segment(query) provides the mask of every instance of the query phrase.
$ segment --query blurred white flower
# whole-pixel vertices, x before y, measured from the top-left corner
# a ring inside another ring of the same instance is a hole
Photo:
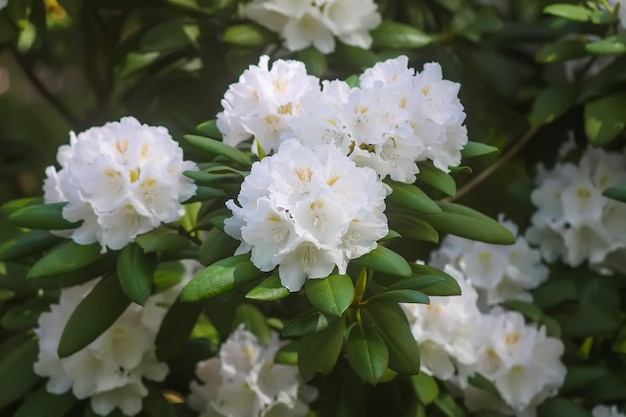
[[[289,139],[282,143],[277,153],[253,164],[250,175],[244,180],[238,198],[239,207],[232,199],[226,203],[234,216],[225,220],[225,233],[243,241],[237,253],[251,252],[251,260],[260,270],[269,271],[278,266],[282,284],[291,291],[299,290],[307,278],[323,278],[329,275],[336,265],[340,274],[345,273],[348,261],[361,256],[376,248],[378,240],[388,233],[387,221],[384,214],[386,191],[373,170],[366,168],[359,168],[334,145],[324,145],[315,150],[305,147],[295,139]]]
[[[265,416],[304,417],[309,412],[308,404],[314,400],[318,390],[305,384],[299,375],[296,367],[274,363],[274,355],[283,344],[276,333],[272,331],[272,338],[267,346],[262,346],[254,335],[247,331],[240,325],[221,346],[218,357],[199,362],[196,366],[196,374],[198,382],[192,381],[190,385],[191,393],[188,398],[189,405],[203,417],[235,416],[240,417],[261,417]]]
[[[477,242],[450,235],[444,239],[440,248],[431,254],[431,262],[434,266],[441,267],[448,264],[454,265],[466,276],[469,282],[479,293],[481,306],[491,306],[505,301],[514,299],[526,301],[532,301],[532,295],[527,291],[535,288],[548,278],[548,269],[541,261],[541,256],[539,251],[530,247],[524,237],[518,235],[517,227],[513,222],[505,220],[501,214],[499,218],[500,223],[507,227],[516,237],[515,245],[496,245]]]
[[[108,123],[101,127],[94,127],[76,135],[72,132],[70,136],[70,144],[59,147],[57,158],[61,168],[58,172],[51,166],[46,169],[47,178],[44,183],[44,196],[46,203],[69,202],[63,210],[63,217],[70,221],[83,223],[76,230],[56,232],[81,244],[99,242],[104,253],[107,248],[121,249],[139,235],[157,227],[162,223],[177,221],[185,213],[181,203],[195,194],[196,186],[190,179],[183,176],[183,171],[197,169],[195,163],[183,160],[183,151],[164,128],[142,125],[133,117],[127,117],[118,122]]]
[[[296,51],[304,49],[312,45],[325,55],[335,50],[335,37],[346,44],[366,49],[371,46],[372,40],[369,31],[377,27],[381,21],[381,17],[373,0],[300,0],[296,1],[274,0],[254,0],[244,8],[245,17],[279,34],[284,41],[286,48],[291,51]]]
[[[530,196],[537,210],[532,217],[532,225],[525,235],[531,243],[538,245],[544,258],[549,262],[553,262],[560,258],[568,265],[576,267],[587,261],[592,267],[605,271],[626,271],[626,258],[621,257],[621,261],[610,255],[623,251],[626,247],[626,224],[623,219],[626,214],[626,205],[603,197],[602,192],[608,188],[626,181],[626,160],[623,154],[588,147],[577,164],[570,162],[557,162],[554,168],[549,170],[539,165],[536,181],[537,187]],[[611,257],[610,266],[606,258]]]
[[[142,380],[163,381],[168,372],[168,366],[156,359],[154,340],[168,305],[174,301],[184,284],[192,275],[188,275],[183,282],[149,298],[144,308],[136,304],[131,304],[127,309],[105,332],[83,349],[66,358],[59,359],[57,351],[63,330],[75,308],[91,290],[97,281],[92,281],[83,285],[62,289],[58,304],[51,305],[50,311],[41,314],[38,321],[39,351],[38,361],[34,364],[34,373],[49,378],[46,387],[48,392],[60,394],[72,389],[73,394],[79,399],[90,398],[92,410],[99,415],[106,415],[118,407],[125,415],[134,416],[142,410],[142,399],[149,393]]]
[[[615,405],[611,406],[601,405],[596,405],[592,410],[593,417],[626,417],[626,414],[619,411]]]
[[[4,8],[8,5],[8,0],[0,0],[0,10]]]

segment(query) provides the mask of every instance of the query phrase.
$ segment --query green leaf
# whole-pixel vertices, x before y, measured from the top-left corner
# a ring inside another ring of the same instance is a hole
[[[33,287],[45,289],[55,289],[68,287],[82,284],[93,279],[108,275],[115,270],[117,253],[109,251],[92,264],[71,272],[36,278],[28,281]]]
[[[58,243],[63,239],[46,231],[40,230],[33,230],[6,241],[0,246],[0,262],[3,262],[15,260],[23,258],[27,256],[38,254],[52,247]]]
[[[312,46],[297,52],[296,56],[298,60],[304,63],[306,67],[308,74],[313,75],[317,77],[323,77],[326,73],[328,69],[328,64],[326,56],[317,49]]]
[[[190,143],[204,150],[213,155],[221,155],[236,163],[249,168],[252,164],[249,156],[240,150],[213,139],[194,135],[184,135],[185,139]]]
[[[564,383],[560,389],[560,392],[565,392],[582,389],[586,387],[599,378],[610,375],[610,371],[606,368],[599,366],[568,366],[567,372]]]
[[[575,102],[578,96],[578,85],[571,83],[565,83],[561,84],[555,84],[548,87],[539,93],[533,105],[531,113],[531,117],[533,124],[537,126],[547,124],[553,121],[566,112]]]
[[[103,279],[88,293],[78,305],[70,317],[62,333],[58,348],[58,354],[60,358],[65,358],[77,352],[87,346],[111,326],[126,309],[131,302],[125,295],[115,275]]]
[[[502,399],[501,395],[495,386],[494,383],[489,380],[479,373],[474,373],[468,380],[469,384],[482,390],[487,392],[496,398]]]
[[[585,304],[578,305],[560,309],[558,313],[554,313],[554,317],[559,321],[564,335],[576,337],[584,337],[607,334],[616,330],[619,325],[618,318],[600,306]]]
[[[164,252],[173,252],[184,249],[190,246],[190,241],[175,231],[164,227],[159,227],[148,232],[138,236],[136,239],[136,243],[142,248],[145,253]]]
[[[160,262],[157,267],[154,274],[153,283],[155,288],[154,292],[157,293],[161,292],[179,283],[183,280],[186,273],[185,268],[179,261],[168,261],[166,262]]]
[[[543,321],[544,314],[542,310],[537,306],[531,303],[519,300],[508,300],[501,304],[505,307],[505,308],[519,312],[532,321],[537,322]]]
[[[436,38],[432,36],[424,33],[408,25],[400,23],[388,21],[384,21],[370,33],[373,39],[373,48],[392,48],[396,49],[407,48],[420,48],[429,44]]]
[[[46,387],[41,387],[39,390],[28,396],[15,413],[13,417],[35,417],[39,416],[54,417],[62,417],[67,414],[77,401],[71,391],[58,395],[47,392]]]
[[[158,384],[151,381],[142,381],[148,390],[148,395],[143,400],[143,410],[141,414],[146,417],[177,417],[176,411],[171,403],[166,399],[161,390],[161,388]]]
[[[184,288],[181,294],[181,300],[185,302],[199,301],[220,295],[230,291],[240,286],[260,278],[265,274],[258,270],[251,262],[248,254],[242,254],[219,261],[205,269],[195,276],[191,282]]]
[[[584,115],[585,123],[585,131],[590,143],[596,146],[603,146],[613,141],[626,126],[626,95],[622,93],[611,95],[586,102]]]
[[[251,23],[233,25],[225,30],[223,37],[224,42],[240,46],[253,47],[264,46],[269,44],[276,43],[278,39],[275,33],[270,31],[259,25]]]
[[[144,34],[139,43],[139,47],[142,52],[169,52],[174,51],[192,46],[197,46],[197,41],[200,35],[200,30],[197,21],[188,18],[169,19],[163,23],[151,28]]]
[[[552,4],[544,8],[544,13],[549,14],[556,16],[565,18],[571,20],[585,22],[589,20],[593,11],[583,6],[568,4]]]
[[[387,368],[389,361],[389,352],[381,336],[368,324],[353,326],[349,333],[347,341],[347,358],[350,365],[357,375],[372,385],[376,385]]]
[[[626,53],[626,36],[623,32],[614,36],[608,37],[599,41],[586,44],[585,47],[586,52],[595,55],[617,55]]]
[[[226,194],[223,190],[216,188],[205,186],[199,185],[197,187],[196,194],[182,203],[187,204],[198,202],[202,202],[213,199],[226,196]]]
[[[461,151],[462,159],[464,160],[472,158],[479,157],[495,153],[499,153],[498,148],[478,142],[468,141],[467,143]]]
[[[622,202],[626,202],[626,184],[621,184],[616,186],[611,187],[604,190],[602,195],[608,198],[618,201]]]
[[[126,296],[132,301],[143,306],[152,292],[152,284],[157,264],[157,258],[155,253],[144,253],[142,249],[136,244],[132,243],[122,249],[117,262],[117,273],[120,284]]]
[[[537,407],[537,413],[538,417],[592,417],[591,413],[581,407],[566,399],[562,398],[549,398]]]
[[[37,206],[44,205],[44,201],[42,197],[29,197],[25,198],[22,198],[9,201],[0,206],[0,214],[3,218],[7,218],[13,213],[23,208],[31,206]]]
[[[312,333],[316,333],[328,327],[333,320],[331,320],[324,314],[318,311],[311,311],[296,317],[285,324],[282,331],[283,337],[297,337]]]
[[[379,60],[376,54],[370,50],[348,45],[338,42],[336,48],[334,55],[338,59],[345,65],[355,69],[359,71],[363,71],[368,68],[373,67]],[[350,83],[347,78],[345,81],[352,87],[356,87],[358,85]],[[351,80],[358,82],[358,77]]]
[[[184,175],[189,178],[193,179],[196,184],[207,185],[216,185],[218,186],[222,183],[230,182],[235,181],[240,181],[241,175],[232,172],[218,173],[214,173],[199,171],[184,171]]]
[[[401,308],[396,303],[384,302],[370,302],[361,309],[362,318],[363,322],[371,326],[377,331],[384,341],[389,351],[389,367],[396,371],[411,374],[417,374],[420,370],[420,359],[418,346],[413,336],[405,315]]]
[[[274,362],[278,364],[297,365],[298,361],[298,350],[300,341],[296,340],[282,346],[276,353],[274,358]]]
[[[258,339],[260,344],[267,346],[271,340],[271,331],[266,321],[265,316],[261,313],[259,309],[248,303],[243,303],[238,305],[233,322],[233,329],[235,329],[240,323],[244,325],[245,329],[256,336]]]
[[[422,372],[422,373],[415,375],[410,376],[410,381],[414,391],[420,403],[425,406],[430,404],[437,398],[439,394],[439,390],[438,385],[436,381],[433,377],[426,374]]]
[[[441,208],[421,190],[421,189],[414,185],[401,183],[393,181],[389,181],[389,185],[392,189],[392,193],[387,198],[388,201],[405,208],[414,211],[431,214],[441,213]]]
[[[33,363],[37,360],[38,354],[38,341],[29,337],[25,340],[22,339],[14,348],[4,353],[0,358],[0,410],[19,399],[40,380],[40,377],[34,374],[33,367]]]
[[[317,372],[327,376],[333,369],[338,359],[343,343],[345,328],[344,319],[340,318],[321,331],[303,336],[299,345],[298,354],[298,368],[301,375],[305,380],[311,380]]]
[[[448,394],[442,392],[440,395],[433,403],[445,416],[450,417],[466,417],[466,413],[462,407]]]
[[[20,227],[31,229],[57,230],[66,229],[72,229],[78,227],[80,223],[73,223],[66,220],[62,214],[63,209],[67,203],[63,203],[28,205],[11,213],[8,218],[14,224]]]
[[[183,303],[177,298],[168,310],[164,317],[155,339],[156,355],[159,361],[165,361],[177,354],[188,339],[204,307],[204,303]]]
[[[282,299],[288,296],[290,293],[288,289],[282,286],[280,279],[277,273],[274,273],[246,294],[246,298],[251,299],[265,301],[274,301]]]
[[[420,171],[416,177],[418,181],[428,185],[444,193],[449,196],[454,197],[457,190],[455,180],[449,174],[442,171],[430,164],[420,163],[418,166]]]
[[[543,284],[534,291],[534,304],[543,309],[547,309],[564,302],[578,299],[578,292],[576,283],[567,276],[560,278],[552,278]]]
[[[410,303],[429,304],[430,300],[428,296],[422,292],[410,289],[394,289],[388,290],[388,289],[384,291],[376,294],[369,299],[372,301],[386,301],[404,303]]]
[[[388,216],[389,226],[394,229],[402,231],[402,236],[421,241],[425,241],[435,243],[439,243],[439,234],[436,229],[426,222],[410,215],[398,213],[389,213]]]
[[[23,329],[21,328],[36,327],[39,316],[44,312],[49,311],[49,304],[45,302],[43,303],[39,300],[29,300],[23,304],[10,308],[4,314],[0,323],[3,328],[8,330]]]
[[[429,223],[438,230],[458,236],[487,243],[507,245],[515,243],[515,238],[509,230],[498,222],[470,208],[454,203],[437,202],[442,209],[442,213],[434,214],[416,213],[417,216]]]
[[[585,44],[583,41],[575,39],[570,39],[568,40],[563,40],[548,44],[542,47],[535,56],[535,60],[542,63],[556,63],[568,61],[586,55]]]
[[[34,279],[62,274],[69,273],[92,265],[102,258],[100,243],[96,243],[88,245],[82,245],[78,244],[73,241],[68,241],[50,251],[33,265],[28,273],[27,278]]]
[[[430,266],[413,263],[411,266],[413,272],[412,279],[414,282],[410,288],[422,292],[427,295],[432,296],[452,296],[461,295],[461,289],[456,279],[442,270]]]
[[[206,233],[199,250],[199,261],[204,265],[210,265],[222,259],[232,256],[239,245],[241,243],[217,228],[213,228]]]
[[[200,124],[195,127],[200,132],[206,135],[210,138],[221,141],[223,137],[221,132],[217,126],[217,119],[211,119]]]
[[[341,316],[344,312],[351,304],[354,298],[355,293],[353,283],[349,276],[337,274],[321,279],[310,279],[306,281],[305,290],[307,297],[313,306],[323,313],[337,316]]]
[[[383,246],[379,245],[375,250],[351,261],[356,264],[373,270],[395,275],[407,277],[411,275],[411,268],[407,262],[402,256]]]

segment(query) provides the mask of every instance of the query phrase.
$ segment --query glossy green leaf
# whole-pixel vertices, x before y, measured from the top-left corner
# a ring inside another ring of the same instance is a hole
[[[258,270],[251,262],[248,254],[242,254],[225,259],[217,262],[208,267],[195,276],[191,282],[184,288],[181,294],[181,299],[185,302],[190,302],[204,300],[227,292],[247,283],[251,282],[264,276],[264,273]]]
[[[465,160],[472,158],[479,157],[495,153],[499,153],[498,148],[478,142],[468,141],[467,143],[461,151],[462,159]]]
[[[592,414],[584,409],[580,406],[575,404],[569,400],[558,397],[548,399],[537,407],[537,413],[538,417],[592,417]]]
[[[435,228],[425,221],[407,214],[395,213],[389,213],[388,216],[389,226],[395,229],[402,231],[402,236],[408,238],[435,243],[439,243],[439,234]]]
[[[40,380],[40,377],[34,374],[33,367],[33,363],[37,360],[38,352],[38,344],[36,339],[28,338],[25,340],[21,340],[12,350],[5,352],[0,358],[0,410],[19,399]]]
[[[100,243],[96,243],[88,245],[82,245],[78,244],[73,241],[67,241],[49,252],[35,263],[29,271],[27,277],[30,279],[34,279],[62,274],[73,272],[92,265],[102,258]]]
[[[190,143],[204,150],[213,155],[221,155],[236,163],[249,168],[252,164],[250,157],[240,150],[213,139],[194,135],[184,135],[185,139]]]
[[[324,314],[318,311],[311,311],[298,316],[286,323],[283,328],[282,333],[283,337],[296,337],[320,331],[328,327],[333,320],[331,320]]]
[[[571,20],[584,22],[590,20],[592,10],[589,9],[583,6],[571,4],[560,3],[558,4],[552,4],[544,8],[544,13],[565,18]]]
[[[232,26],[226,29],[223,36],[224,42],[240,46],[254,47],[268,45],[266,44],[274,43],[278,41],[276,34],[261,26],[253,23],[245,23]]]
[[[439,394],[439,389],[438,385],[436,381],[433,377],[426,374],[422,372],[422,373],[415,375],[410,376],[410,381],[413,389],[420,403],[426,406],[433,402],[437,398]]]
[[[241,243],[217,228],[211,228],[205,235],[199,250],[199,256],[198,260],[204,265],[210,265],[218,261],[233,255],[240,244]]]
[[[184,249],[190,246],[190,241],[177,232],[165,227],[159,227],[141,235],[136,238],[136,243],[142,248],[145,253],[164,252],[173,252]]]
[[[405,303],[410,303],[429,304],[430,300],[428,296],[422,292],[411,289],[391,289],[376,294],[370,298],[370,300],[394,302]]]
[[[424,213],[435,214],[441,212],[441,208],[418,187],[414,185],[401,183],[392,181],[389,181],[389,184],[392,189],[392,193],[387,198],[388,202],[390,202],[413,211]]]
[[[588,53],[595,55],[617,55],[626,53],[626,36],[623,32],[616,35],[605,38],[599,41],[593,42],[586,44],[585,49]]]
[[[452,296],[461,295],[461,289],[456,279],[442,270],[430,266],[413,263],[411,266],[413,273],[411,277],[413,283],[410,288],[424,293],[430,296]]]
[[[420,370],[420,359],[418,346],[413,336],[405,315],[401,308],[396,303],[384,302],[370,302],[361,309],[362,318],[363,322],[371,326],[377,331],[384,341],[389,351],[389,367],[396,371],[409,374],[417,374]]]
[[[232,172],[216,173],[207,172],[199,171],[185,171],[183,174],[187,177],[193,179],[196,184],[203,185],[211,185],[218,186],[223,183],[231,181],[236,181],[240,180],[240,175]]]
[[[400,276],[411,276],[411,269],[408,263],[402,256],[383,246],[379,245],[375,250],[352,261],[354,263],[372,270]]]
[[[177,354],[188,339],[204,307],[204,303],[183,303],[177,298],[167,311],[160,326],[155,340],[156,356],[160,361],[164,361]]]
[[[444,193],[449,196],[454,197],[457,190],[454,178],[449,174],[442,171],[430,164],[423,163],[418,165],[420,171],[417,175],[417,181],[424,183]]]
[[[3,218],[7,218],[13,213],[23,208],[31,206],[37,206],[44,205],[44,201],[42,197],[25,197],[27,198],[22,198],[11,200],[5,203],[0,206],[0,214]]]
[[[540,49],[535,56],[536,61],[544,63],[556,63],[568,61],[586,55],[585,44],[582,40],[576,39],[567,39],[547,44]]]
[[[578,86],[572,83],[565,83],[561,84],[555,84],[548,87],[542,91],[536,98],[531,111],[531,116],[532,122],[536,125],[543,125],[552,122],[568,110],[575,102],[578,96]]]
[[[354,298],[355,292],[353,283],[349,276],[337,274],[321,279],[310,279],[306,281],[305,290],[307,297],[313,306],[323,313],[337,316],[341,316],[346,309],[350,306]]]
[[[109,328],[126,309],[130,305],[130,301],[125,295],[116,276],[110,276],[99,281],[96,285],[81,301],[71,315],[62,333],[58,348],[58,354],[60,358],[65,358],[77,352],[87,346]]]
[[[67,203],[56,203],[52,204],[46,204],[28,205],[11,213],[8,218],[14,224],[18,226],[30,229],[57,230],[66,229],[72,229],[78,227],[81,223],[73,223],[66,220],[62,214],[63,209]]]
[[[117,274],[121,287],[128,298],[132,301],[140,305],[144,305],[151,293],[152,289],[152,284],[157,264],[157,258],[155,253],[146,253],[136,244],[132,243],[122,249],[117,262]]]
[[[10,261],[20,259],[24,257],[41,253],[41,252],[49,249],[58,243],[63,239],[48,232],[43,230],[33,230],[6,241],[0,246],[0,262]]]
[[[324,375],[328,375],[333,369],[338,359],[343,344],[345,328],[344,319],[340,318],[321,331],[303,336],[299,345],[298,354],[298,368],[301,376],[306,380],[310,380],[318,373]]]
[[[346,348],[348,362],[357,375],[372,385],[376,385],[387,368],[389,361],[389,352],[381,336],[368,324],[352,326],[348,336]]]
[[[155,288],[154,292],[157,293],[165,290],[179,283],[183,280],[186,273],[184,265],[177,261],[168,261],[166,262],[160,262],[155,270],[153,282]]]
[[[259,309],[248,303],[242,303],[237,306],[233,323],[233,327],[236,328],[239,324],[243,324],[245,329],[256,336],[261,345],[268,345],[271,339],[271,331],[266,321],[266,319]]]
[[[211,119],[200,124],[195,127],[200,132],[206,135],[210,138],[221,141],[223,136],[221,132],[217,126],[217,119]]]
[[[314,47],[312,46],[297,52],[296,56],[298,60],[304,63],[306,67],[308,74],[313,75],[319,77],[323,77],[328,69],[328,64],[326,56]]]
[[[246,298],[263,301],[273,301],[285,298],[290,294],[289,290],[282,286],[280,279],[277,273],[274,273],[246,294]]]
[[[39,416],[54,417],[64,417],[74,405],[78,401],[71,391],[58,395],[47,392],[46,387],[42,387],[32,394],[27,396],[25,400],[17,410],[13,417],[35,417]]]
[[[590,143],[596,146],[603,146],[613,141],[623,131],[626,126],[626,94],[622,93],[612,95],[596,99],[588,102],[585,106],[584,118],[585,120],[585,131]]]
[[[608,198],[618,201],[626,203],[626,184],[622,184],[615,186],[611,187],[604,190],[602,195]]]
[[[400,23],[388,21],[383,21],[378,27],[371,32],[374,48],[420,48],[433,42],[435,38],[416,29],[408,25]]]
[[[434,214],[416,213],[417,216],[429,223],[438,230],[458,236],[487,243],[508,245],[507,244],[515,244],[515,238],[509,230],[498,222],[468,207],[453,203],[438,202],[443,212],[438,214]]]

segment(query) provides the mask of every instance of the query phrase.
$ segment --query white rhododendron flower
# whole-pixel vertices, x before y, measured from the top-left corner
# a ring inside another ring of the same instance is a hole
[[[510,221],[504,219],[502,214],[498,220],[516,236],[516,241],[514,245],[499,245],[487,244],[449,235],[443,241],[442,246],[431,254],[431,262],[434,266],[441,267],[450,263],[463,272],[472,286],[476,288],[481,298],[481,305],[491,306],[505,301],[514,299],[526,301],[532,301],[532,295],[527,291],[537,287],[548,278],[548,269],[541,261],[541,256],[539,251],[530,247],[524,237],[518,235],[517,225]]]
[[[312,92],[319,91],[319,80],[315,77],[308,75],[303,62],[278,60],[269,68],[269,57],[265,55],[260,57],[258,66],[252,66],[243,72],[238,82],[230,85],[222,101],[223,111],[217,114],[217,126],[224,136],[224,143],[234,146],[254,136],[252,151],[258,155],[258,144],[267,154],[278,148],[281,134],[289,130],[289,124],[292,119],[302,113],[302,99]]]
[[[291,51],[296,51],[304,49],[312,45],[325,55],[335,50],[335,37],[345,44],[367,49],[371,46],[372,40],[369,31],[377,27],[382,21],[381,17],[377,10],[377,4],[372,0],[303,0],[295,1],[273,0],[254,0],[244,8],[244,15],[251,20],[279,34],[286,48]]]
[[[592,267],[605,271],[626,271],[626,221],[626,205],[602,196],[602,192],[606,189],[626,181],[626,160],[623,154],[587,147],[578,163],[566,162],[557,162],[553,169],[549,169],[539,166],[536,181],[537,187],[532,193],[531,198],[537,210],[532,217],[532,225],[528,230],[526,236],[531,243],[538,245],[544,258],[549,262],[553,262],[560,258],[568,265],[576,267],[587,261]]]
[[[272,338],[267,346],[261,345],[255,336],[240,325],[221,346],[218,357],[199,362],[196,367],[196,376],[200,382],[192,381],[190,386],[191,392],[188,398],[189,405],[203,417],[235,416],[240,417],[261,417],[265,416],[304,417],[309,411],[308,404],[314,400],[318,390],[305,384],[298,372],[297,367],[274,363],[274,355],[283,344],[276,333],[272,331]]]
[[[243,242],[235,254],[251,251],[251,260],[261,271],[270,271],[278,265],[281,283],[291,291],[299,290],[307,278],[323,278],[328,276],[336,266],[340,274],[344,274],[350,259],[357,258],[375,249],[378,241],[388,233],[387,219],[384,214],[386,191],[373,169],[358,167],[336,147],[332,144],[321,146],[315,150],[306,147],[294,139],[283,141],[277,153],[253,164],[250,174],[245,178],[238,196],[238,206],[233,199],[225,203],[234,215],[225,221],[225,232]]]
[[[104,252],[108,248],[121,249],[139,235],[155,228],[161,224],[179,220],[185,214],[181,202],[193,196],[197,187],[192,180],[183,176],[183,171],[197,169],[195,163],[183,160],[183,151],[164,128],[143,125],[130,116],[118,122],[108,123],[101,127],[91,128],[77,135],[71,132],[69,145],[60,146],[57,156],[61,168],[58,172],[51,166],[46,169],[47,178],[44,183],[44,196],[46,203],[68,202],[63,211],[63,217],[72,222],[83,222],[76,230],[56,232],[81,244],[100,243]]]
[[[156,359],[154,342],[159,327],[169,305],[174,301],[183,285],[191,276],[189,275],[182,283],[149,298],[144,307],[133,303],[126,310],[105,332],[83,349],[63,359],[58,358],[57,350],[63,330],[75,308],[90,291],[97,281],[92,281],[82,285],[62,289],[58,304],[52,304],[49,312],[42,313],[38,321],[39,328],[35,331],[39,336],[39,356],[33,367],[36,374],[49,378],[46,387],[47,391],[56,394],[62,394],[71,389],[73,394],[79,399],[90,398],[93,411],[99,415],[106,415],[118,407],[125,415],[132,416],[136,415],[142,410],[142,399],[149,393],[142,379],[160,382],[164,380],[168,372],[168,366]]]
[[[620,412],[615,405],[611,406],[601,405],[597,405],[592,409],[592,413],[593,417],[626,417],[626,413]]]

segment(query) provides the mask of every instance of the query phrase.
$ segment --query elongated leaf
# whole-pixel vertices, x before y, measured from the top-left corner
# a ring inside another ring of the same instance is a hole
[[[626,95],[622,93],[599,98],[588,102],[585,106],[585,111],[584,115],[585,121],[585,131],[590,143],[596,146],[603,146],[613,141],[623,131],[626,126]]]
[[[240,242],[228,235],[218,228],[212,228],[205,236],[199,250],[199,261],[204,265],[210,265],[218,261],[233,255],[240,243]]]
[[[233,327],[236,328],[239,324],[243,324],[246,330],[255,335],[262,345],[268,345],[271,339],[271,331],[266,321],[266,319],[259,309],[248,303],[243,303],[238,305],[233,323]]]
[[[592,12],[593,11],[583,6],[576,5],[570,4],[560,4],[552,4],[544,8],[544,13],[545,13],[565,18],[571,20],[584,22],[590,20]]]
[[[250,167],[252,163],[249,157],[243,152],[235,148],[213,139],[192,135],[185,135],[185,139],[190,143],[214,155],[222,155],[234,162],[246,167]]]
[[[487,155],[495,153],[499,153],[498,148],[478,142],[468,141],[468,142],[461,151],[462,159],[464,160],[468,159]]]
[[[0,214],[3,218],[7,218],[13,213],[23,208],[30,206],[36,206],[43,205],[44,201],[42,197],[29,197],[25,198],[22,198],[9,201],[0,206]]]
[[[623,32],[618,34],[601,40],[596,42],[592,42],[585,45],[585,49],[588,53],[596,55],[617,55],[626,53],[626,36]]]
[[[423,163],[418,165],[420,170],[420,171],[417,175],[417,180],[430,186],[452,197],[456,195],[456,184],[454,179],[449,174],[442,171],[430,164]]]
[[[461,295],[461,289],[456,279],[442,270],[430,266],[413,263],[411,266],[413,273],[411,278],[414,282],[410,288],[424,293],[430,296],[452,296]]]
[[[417,186],[413,185],[390,181],[389,184],[393,191],[388,197],[388,201],[410,210],[424,213],[435,214],[441,212],[441,208]]]
[[[434,243],[439,243],[439,234],[435,228],[423,220],[409,215],[398,213],[388,213],[389,226],[402,231],[402,236],[422,241],[426,241]]]
[[[159,227],[137,237],[136,242],[146,253],[161,252],[173,252],[187,248],[190,244],[189,240],[178,233],[165,227]]]
[[[156,354],[157,358],[161,361],[167,360],[179,352],[182,347],[188,339],[203,309],[204,303],[199,302],[193,303],[183,303],[177,298],[166,313],[160,326],[155,340]]]
[[[276,34],[259,25],[251,23],[245,23],[243,24],[235,25],[228,28],[224,33],[223,40],[228,43],[241,46],[253,47],[266,45],[278,41]]]
[[[461,406],[447,393],[441,392],[439,396],[433,403],[445,416],[450,417],[465,417],[468,415]]]
[[[370,300],[395,302],[406,303],[410,303],[429,304],[430,300],[428,296],[422,292],[410,289],[394,289],[390,290],[386,290],[382,292],[376,294],[370,298]]]
[[[498,390],[492,382],[479,373],[475,373],[475,374],[468,378],[468,381],[471,385],[489,393],[496,398],[502,399],[501,395]]]
[[[196,129],[210,138],[221,141],[222,137],[222,134],[217,126],[217,119],[211,119],[200,124],[196,126]]]
[[[247,293],[245,298],[264,301],[275,301],[287,297],[290,293],[288,289],[282,286],[279,276],[275,273],[273,274]]]
[[[344,319],[340,318],[321,331],[303,336],[298,351],[298,368],[300,373],[305,380],[311,380],[317,372],[327,376],[333,369],[341,351],[343,343],[345,328]]]
[[[126,309],[131,302],[125,295],[116,276],[110,276],[101,280],[78,305],[70,317],[62,333],[58,348],[58,354],[60,358],[65,358],[77,352],[87,346],[109,328]]]
[[[100,245],[96,243],[89,245],[82,245],[78,244],[73,241],[69,241],[57,247],[48,253],[33,265],[26,276],[30,279],[34,279],[68,273],[76,271],[94,264],[102,258],[101,249]]]
[[[428,405],[434,401],[438,397],[439,393],[439,389],[438,385],[436,381],[433,377],[426,374],[422,372],[422,373],[410,377],[411,384],[416,395],[421,404]]]
[[[592,417],[591,413],[581,407],[566,399],[562,398],[550,398],[537,407],[537,413],[538,417]]]
[[[136,244],[130,244],[124,248],[121,252],[117,262],[117,274],[122,288],[127,297],[132,301],[140,305],[144,305],[151,293],[152,289],[152,284],[157,264],[157,258],[155,253],[144,253],[142,249]]]
[[[320,331],[328,327],[333,320],[328,318],[326,315],[318,311],[311,311],[313,312],[308,312],[296,317],[285,324],[282,331],[282,335],[285,337],[296,337]]]
[[[508,245],[515,243],[515,238],[508,229],[496,221],[470,208],[453,203],[438,202],[443,212],[439,214],[434,214],[416,213],[417,216],[426,221],[439,230],[445,232],[462,237],[487,243]]]
[[[197,202],[202,202],[213,199],[226,196],[226,193],[220,189],[207,186],[198,186],[195,195],[183,202],[185,204],[189,204]]]
[[[18,226],[30,229],[57,230],[66,229],[72,229],[78,227],[81,223],[73,223],[66,220],[62,214],[63,209],[67,203],[56,203],[50,204],[28,205],[15,211],[9,215],[9,220],[14,224]]]
[[[65,416],[77,401],[71,391],[58,395],[47,392],[46,388],[42,387],[31,395],[29,395],[16,412],[14,417],[34,417],[38,416],[55,417],[61,417]]]
[[[322,279],[310,279],[306,281],[305,290],[307,297],[313,306],[323,313],[337,316],[341,316],[346,309],[350,306],[354,298],[355,292],[353,283],[348,275],[333,275]]]
[[[366,323],[371,326],[377,331],[384,341],[389,351],[389,367],[396,371],[411,374],[417,374],[420,370],[420,359],[418,346],[412,334],[404,312],[401,309],[396,303],[384,302],[370,302],[361,309],[363,323]]]
[[[519,300],[506,300],[502,305],[507,309],[517,311],[524,315],[525,317],[534,322],[539,322],[543,319],[544,315],[543,311],[537,306],[531,303]]]
[[[230,172],[224,173],[214,173],[199,171],[185,171],[184,174],[187,177],[193,179],[196,184],[207,185],[211,185],[218,186],[221,184],[226,183],[230,181],[239,181],[241,176],[235,173]]]
[[[40,230],[33,230],[17,237],[6,241],[0,246],[0,262],[15,260],[28,256],[40,253],[52,247],[63,239],[46,231]]]
[[[577,39],[569,39],[567,40],[563,40],[545,45],[538,51],[535,57],[538,62],[547,63],[554,63],[563,62],[586,55],[585,47],[585,43]]]
[[[263,277],[264,273],[258,270],[252,263],[249,258],[249,254],[244,254],[231,257],[220,261],[210,266],[195,276],[191,282],[184,288],[181,294],[181,300],[185,302],[197,301],[207,299],[225,293],[254,280]]]
[[[411,268],[405,259],[400,255],[383,246],[379,245],[375,250],[352,261],[357,264],[373,270],[400,276],[411,276]]]
[[[374,48],[419,48],[427,45],[433,41],[434,37],[426,34],[408,25],[400,23],[388,21],[383,21],[376,29],[371,32]]]
[[[314,47],[309,47],[303,50],[297,52],[297,59],[305,64],[307,69],[307,73],[319,77],[323,77],[328,69],[328,64],[326,56]]]
[[[539,94],[534,102],[531,114],[532,121],[536,125],[543,125],[553,121],[567,111],[574,103],[578,95],[578,86],[572,83],[566,83],[564,84],[555,84],[548,87]]]
[[[603,191],[603,196],[618,201],[626,203],[626,184],[620,184],[620,185],[608,188]]]
[[[347,343],[347,357],[350,365],[357,375],[372,385],[376,385],[387,368],[389,361],[389,352],[383,340],[373,328],[366,324],[353,326],[348,336]]]
[[[33,363],[37,360],[38,350],[38,344],[36,339],[28,338],[22,341],[11,350],[0,356],[0,409],[2,409],[20,398],[41,379],[33,373]]]

